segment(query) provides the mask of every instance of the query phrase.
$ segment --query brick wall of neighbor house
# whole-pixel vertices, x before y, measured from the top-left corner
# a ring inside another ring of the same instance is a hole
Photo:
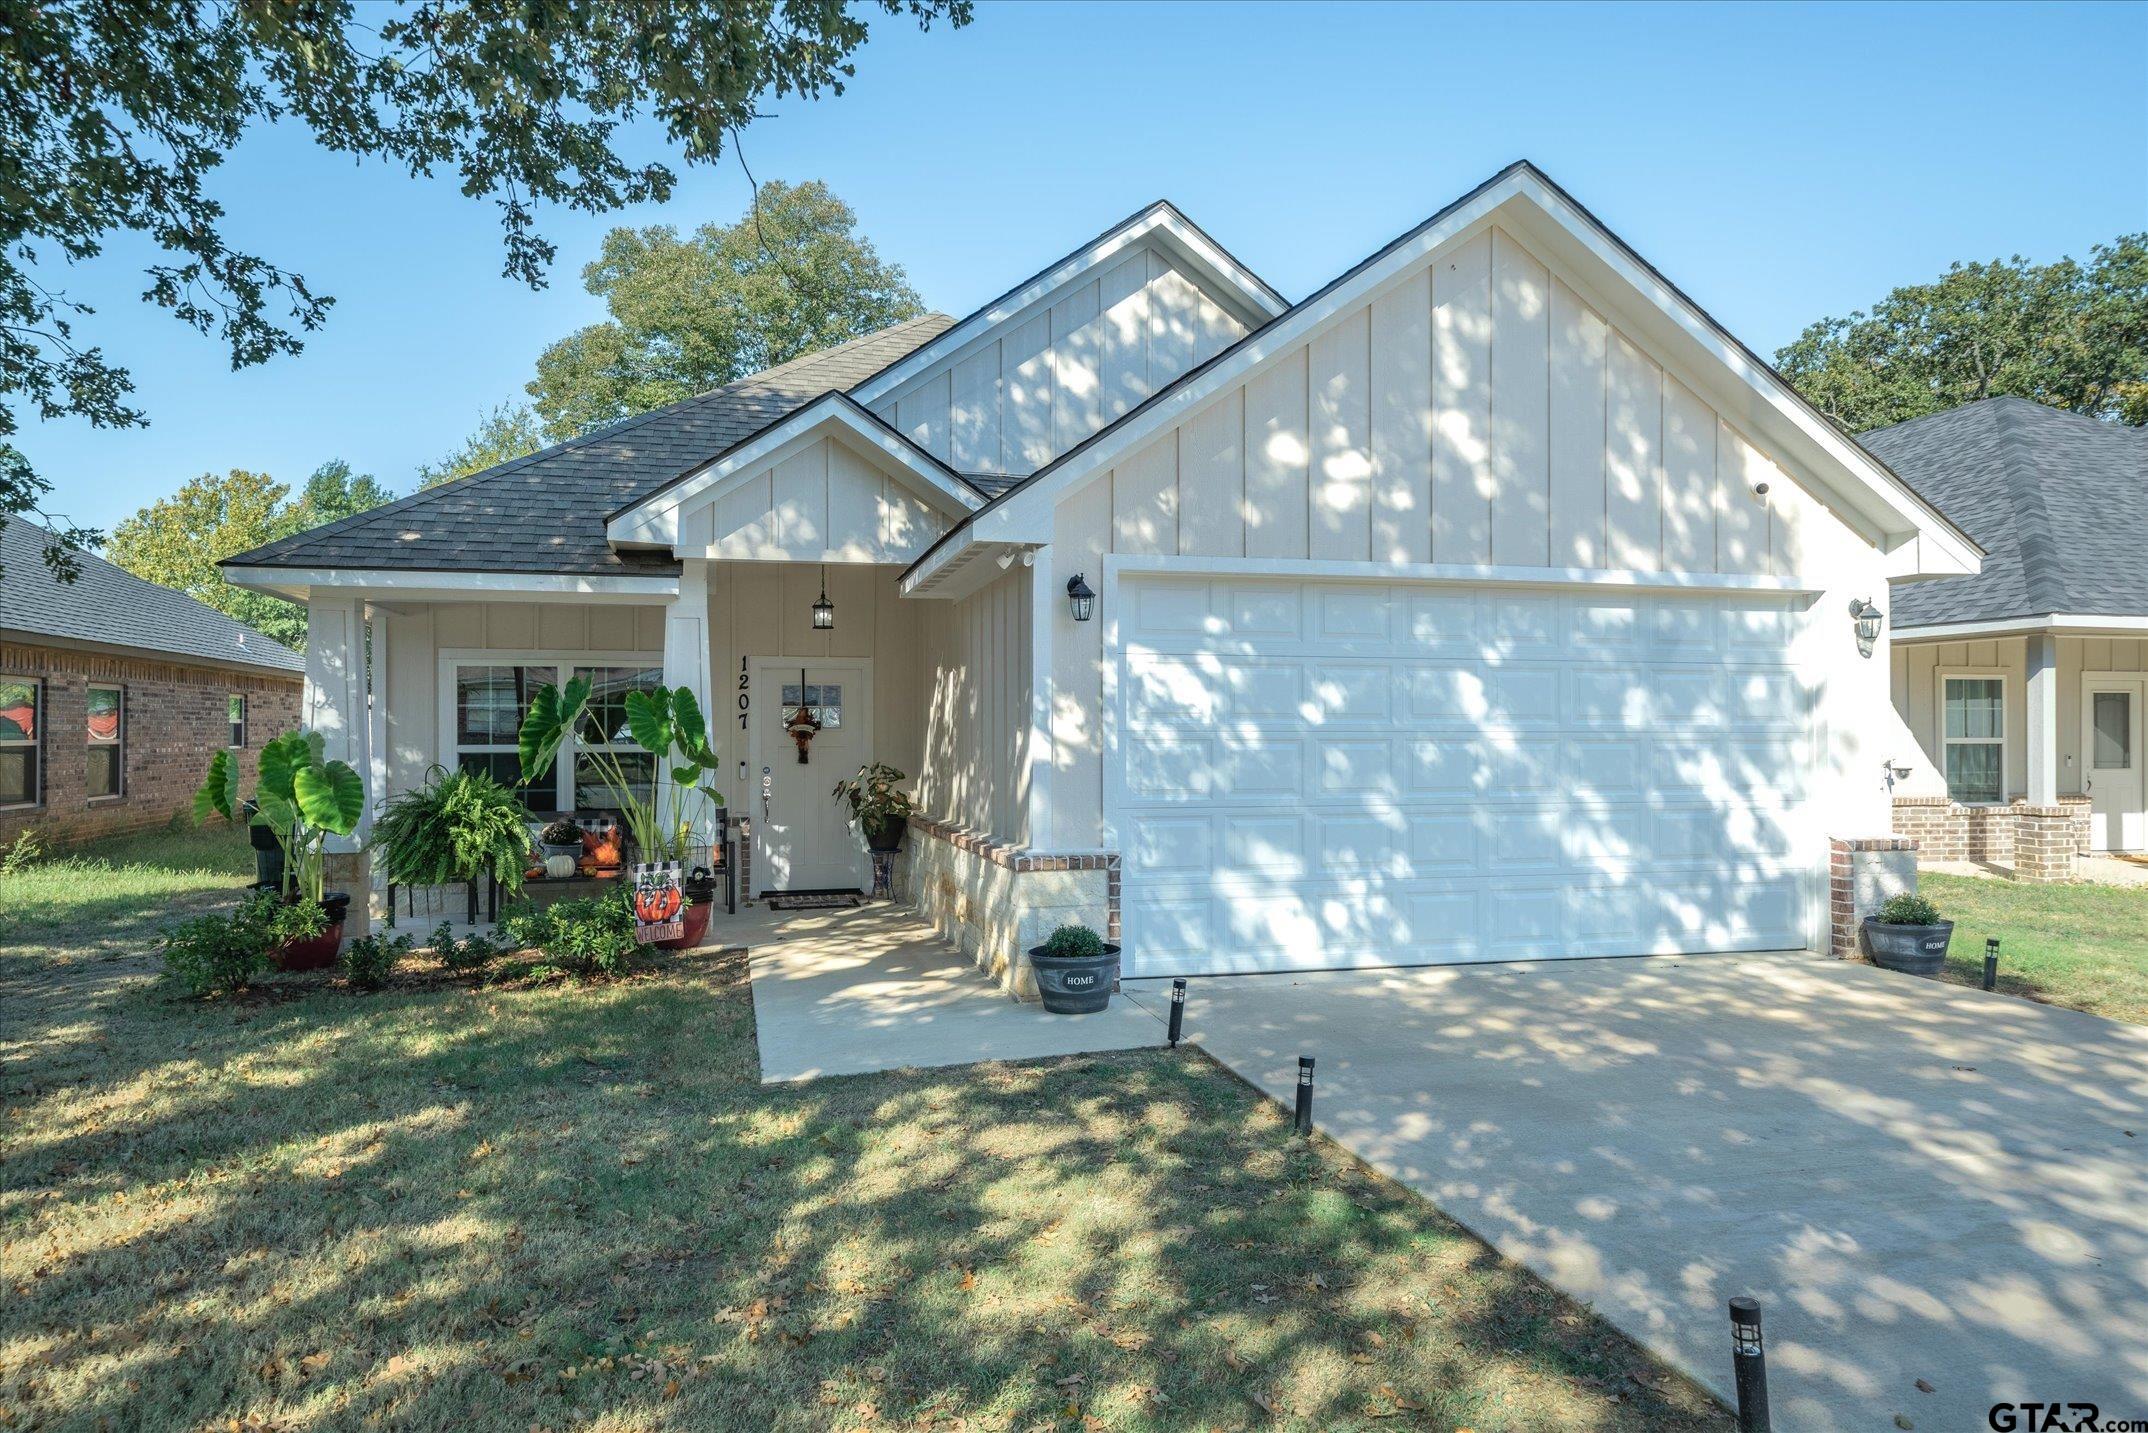
[[[2090,805],[2085,797],[2063,797],[2055,807],[2034,808],[2019,800],[2006,805],[1966,805],[1938,796],[1899,796],[1894,799],[1893,828],[1897,834],[1915,841],[1923,858],[1932,861],[1965,861],[1986,863],[2011,869],[2022,879],[2069,880],[2075,872],[2071,856],[2088,852],[2090,839]],[[2028,874],[2019,841],[2032,826],[2038,835],[2035,876]],[[2065,850],[2046,849],[2063,844]]]
[[[298,724],[301,684],[298,674],[244,673],[65,648],[0,643],[0,674],[39,679],[43,685],[42,801],[38,807],[0,810],[0,847],[33,826],[48,843],[61,844],[161,827],[188,810],[212,754],[228,741],[226,697],[236,692],[248,696],[248,752],[239,759],[242,775],[251,776],[259,743]],[[88,797],[87,696],[90,684],[119,684],[125,692],[125,777],[122,797],[93,801]]]
[[[996,842],[945,823],[913,816],[896,870],[896,893],[1013,996],[1024,1001],[1039,999],[1026,953],[1062,924],[1085,924],[1113,942],[1120,938],[1120,857],[1115,853],[1054,854]]]
[[[1830,840],[1829,896],[1830,952],[1838,958],[1853,959],[1865,956],[1861,922],[1895,894],[1917,890],[1917,842],[1904,836],[1874,838],[1837,838]]]

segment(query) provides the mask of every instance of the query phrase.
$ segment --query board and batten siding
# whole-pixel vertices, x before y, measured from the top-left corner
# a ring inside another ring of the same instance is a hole
[[[1112,469],[1110,552],[1772,575],[1794,575],[1845,556],[1858,539],[1699,395],[1621,332],[1504,229],[1480,229],[1271,360]]]
[[[1877,551],[1705,399],[1702,380],[1674,370],[1507,230],[1487,223],[1465,232],[1283,350],[1059,500],[1050,552],[1052,590],[1079,571],[1096,587],[1107,554],[1365,563],[1368,575],[1395,563],[1803,578],[1841,608],[1853,596],[1885,599],[1886,583]],[[1103,694],[1105,621],[1051,623],[1049,714],[1054,764],[1049,800],[1052,845],[1083,850],[1109,838],[1103,826]],[[1848,623],[1821,625],[1830,679],[1819,720],[1848,726],[1864,711],[1887,713],[1887,658],[1840,657]],[[1849,743],[1836,743],[1822,788],[1839,829],[1874,835],[1887,829],[1875,750],[1863,775]]]
[[[1031,571],[1017,565],[971,595],[955,601],[905,603],[923,614],[922,651],[924,750],[913,790],[924,813],[1008,843],[1028,843],[1026,756],[1030,726],[1031,660]]]
[[[736,474],[686,504],[679,513],[678,556],[753,561],[892,563],[911,561],[949,528],[948,520],[910,486],[887,471],[885,465],[843,441],[823,436],[746,473]]]
[[[2027,785],[2027,731],[2026,638],[2011,637],[1976,641],[1920,643],[1894,646],[1891,656],[1893,703],[1919,748],[1921,759],[1899,790],[1905,795],[1946,795],[1939,689],[1942,675],[1998,675],[2004,680],[2004,754],[2006,799],[2025,797]],[[2069,796],[2082,794],[2082,677],[2085,672],[2148,673],[2148,639],[2061,637],[2057,639],[2058,671],[2056,752],[2059,760],[2057,792]]]
[[[959,472],[1023,475],[1032,472],[1130,410],[1165,385],[1243,336],[1246,326],[1155,247],[1142,246],[1083,282],[1001,325],[987,338],[952,356],[872,406],[876,414]]]

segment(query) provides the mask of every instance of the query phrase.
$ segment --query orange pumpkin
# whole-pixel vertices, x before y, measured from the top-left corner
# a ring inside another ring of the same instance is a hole
[[[642,923],[651,925],[667,923],[678,915],[683,905],[682,893],[677,886],[668,885],[660,887],[647,887],[636,890],[634,899],[635,913]]]

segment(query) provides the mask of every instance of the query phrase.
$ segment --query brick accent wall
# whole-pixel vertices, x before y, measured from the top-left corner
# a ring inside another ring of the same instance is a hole
[[[1113,852],[1056,853],[1017,846],[936,819],[913,816],[897,867],[896,892],[1018,999],[1037,999],[1025,952],[1062,923],[1080,923],[1100,930],[1109,942],[1121,939],[1121,857]]]
[[[1862,921],[1896,892],[1916,890],[1916,841],[1903,836],[1872,838],[1833,838],[1830,842],[1829,892],[1830,953],[1843,960],[1864,957]]]
[[[1893,802],[1893,827],[1897,834],[1914,840],[1926,860],[1983,862],[2012,869],[2023,880],[2065,880],[2074,876],[2071,854],[2087,852],[2090,838],[2089,802],[2083,797],[2064,797],[2054,807],[2032,807],[2020,800],[2004,805],[1964,805],[1943,797],[1897,796]],[[2039,846],[2033,856],[2036,875],[2026,873],[2032,857],[2022,849],[2023,835],[2034,828]],[[2059,843],[2069,846],[2063,862],[2055,848]]]
[[[251,778],[260,743],[298,724],[302,685],[299,676],[196,667],[142,656],[125,656],[50,646],[0,643],[0,674],[37,679],[42,685],[41,801],[37,807],[0,810],[0,846],[12,841],[24,828],[35,828],[43,839],[58,845],[161,827],[188,811],[211,756],[227,742],[226,696],[235,692],[248,696],[248,749],[238,757],[242,774]],[[125,743],[123,795],[94,801],[88,796],[87,697],[90,684],[116,684],[124,689]]]

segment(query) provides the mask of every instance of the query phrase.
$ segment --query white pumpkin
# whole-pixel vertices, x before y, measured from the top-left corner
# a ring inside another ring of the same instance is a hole
[[[574,857],[564,854],[557,854],[546,857],[545,868],[547,876],[556,879],[570,878],[575,872],[577,864]]]

